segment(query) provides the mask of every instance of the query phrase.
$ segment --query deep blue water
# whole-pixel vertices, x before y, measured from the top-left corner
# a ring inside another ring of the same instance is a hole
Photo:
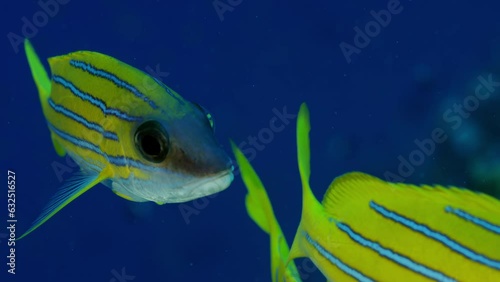
[[[70,167],[71,162],[57,156],[53,148],[22,46],[15,38],[28,36],[42,59],[79,50],[90,50],[108,54],[142,70],[159,70],[160,78],[184,97],[208,108],[215,118],[217,138],[230,154],[229,137],[239,144],[266,129],[278,110],[296,114],[301,102],[307,102],[311,112],[312,177],[311,186],[319,199],[333,178],[343,173],[358,170],[384,178],[391,172],[407,182],[464,186],[500,196],[499,185],[484,184],[488,169],[498,167],[500,126],[498,91],[482,101],[458,125],[457,114],[442,118],[455,103],[462,104],[479,83],[478,76],[500,80],[500,25],[498,1],[401,1],[398,5],[392,1],[218,1],[235,6],[222,14],[215,9],[212,1],[99,1],[59,0],[58,9],[48,16],[38,1],[6,1],[2,9],[3,99],[1,112],[2,130],[1,174],[5,179],[0,190],[0,281],[270,281],[268,237],[248,218],[244,205],[245,189],[238,175],[230,187],[216,196],[186,203],[196,212],[190,216],[183,215],[178,204],[161,205],[127,202],[101,185],[86,193],[29,236],[16,244],[16,275],[7,274],[7,168],[16,173],[16,232],[18,236],[26,229],[61,184],[53,165]],[[301,195],[295,148],[295,123],[293,119],[263,145],[253,147],[255,154],[252,162],[267,188],[277,216],[290,244],[300,219]],[[414,141],[431,138],[435,128],[441,128],[448,138],[411,170],[398,172],[398,166],[419,148]],[[347,59],[339,46],[343,42],[354,46],[355,26],[363,30],[368,24],[373,37]],[[371,12],[389,8],[395,13],[382,25],[373,26]],[[306,281],[324,281],[319,272],[298,260]],[[24,17],[37,28],[23,35]]]

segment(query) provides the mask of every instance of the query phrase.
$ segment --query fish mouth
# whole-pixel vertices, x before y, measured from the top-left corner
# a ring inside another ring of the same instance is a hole
[[[175,196],[171,195],[163,200],[156,200],[155,202],[159,204],[172,203],[180,203],[189,201],[214,194],[224,190],[231,184],[234,178],[233,171],[234,167],[232,165],[231,168],[223,171],[214,175],[203,178],[186,184],[182,188],[175,190]]]
[[[233,171],[235,167],[231,165],[228,168],[217,173],[201,177],[190,176],[188,181],[185,175],[174,174],[167,176],[163,176],[159,179],[153,182],[150,180],[139,179],[132,176],[124,181],[114,181],[104,184],[112,188],[116,193],[129,200],[139,202],[151,201],[160,205],[168,203],[180,203],[211,195],[226,189],[230,185],[234,178]]]

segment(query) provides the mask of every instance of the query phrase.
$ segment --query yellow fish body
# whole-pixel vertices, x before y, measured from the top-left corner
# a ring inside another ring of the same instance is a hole
[[[303,206],[302,217],[288,257],[288,261],[300,257],[309,257],[321,271],[329,281],[500,281],[500,201],[486,195],[455,187],[427,186],[418,186],[399,183],[390,183],[366,174],[358,172],[349,173],[335,179],[326,192],[322,203],[318,203],[309,186],[310,169],[309,134],[310,127],[307,107],[302,104],[297,123],[297,144],[299,168],[303,190]],[[243,179],[252,172],[244,167],[241,171]],[[281,271],[290,272],[282,266]],[[278,253],[277,248],[270,252]],[[261,216],[268,216],[262,211]]]
[[[32,232],[70,202],[97,184],[101,182],[123,198],[137,202],[151,201],[161,204],[187,201],[215,193],[228,187],[233,178],[231,161],[214,139],[212,117],[200,106],[185,100],[173,90],[149,75],[111,57],[96,52],[82,51],[50,58],[51,80],[46,72],[29,41],[25,39],[25,50],[32,73],[39,92],[39,97],[55,149],[60,156],[67,154],[80,166],[81,172],[68,182],[55,197],[27,232],[22,235],[19,239]]]

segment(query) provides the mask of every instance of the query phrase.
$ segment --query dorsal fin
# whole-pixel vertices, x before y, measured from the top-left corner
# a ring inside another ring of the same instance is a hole
[[[437,204],[446,205],[466,206],[473,209],[482,209],[496,211],[500,211],[500,202],[494,198],[485,194],[475,192],[465,189],[451,186],[445,187],[438,185],[416,185],[401,183],[393,183],[384,181],[376,177],[360,172],[350,172],[336,178],[331,184],[325,194],[322,203],[328,213],[337,213],[339,208],[345,205],[349,205],[361,199],[382,199],[390,201],[392,199],[399,202],[403,201],[410,206],[415,203],[423,200],[429,204],[433,203]]]

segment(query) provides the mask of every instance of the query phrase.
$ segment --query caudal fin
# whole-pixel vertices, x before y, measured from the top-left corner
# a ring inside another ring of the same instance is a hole
[[[232,148],[241,173],[242,179],[247,189],[248,193],[245,200],[247,212],[256,224],[263,230],[270,235],[271,253],[271,262],[272,282],[283,281],[301,281],[300,276],[293,261],[287,265],[286,263],[289,253],[289,247],[279,224],[274,214],[270,200],[264,187],[259,177],[247,159],[238,147],[231,141]]]
[[[32,74],[33,78],[35,82],[39,92],[39,96],[42,106],[47,103],[50,95],[51,89],[51,83],[46,71],[45,70],[43,65],[37,55],[33,47],[27,38],[24,42],[25,51],[28,61]]]
[[[50,96],[51,90],[51,82],[44,67],[29,40],[25,39],[24,43],[26,56],[31,70],[32,75],[38,90],[40,102],[45,115],[45,109],[48,105],[48,101]],[[56,151],[59,156],[64,156],[66,152],[62,146],[54,139],[54,133],[51,133],[52,142]]]
[[[306,104],[304,102],[300,108],[297,121],[297,128],[296,132],[297,144],[297,152],[298,164],[302,185],[303,200],[301,221],[292,245],[288,260],[308,256],[301,247],[303,240],[305,240],[303,230],[308,228],[305,225],[309,222],[314,222],[313,218],[319,213],[322,212],[323,208],[314,195],[309,184],[309,180],[311,172],[310,165],[310,142],[309,138],[310,124],[309,111]]]

